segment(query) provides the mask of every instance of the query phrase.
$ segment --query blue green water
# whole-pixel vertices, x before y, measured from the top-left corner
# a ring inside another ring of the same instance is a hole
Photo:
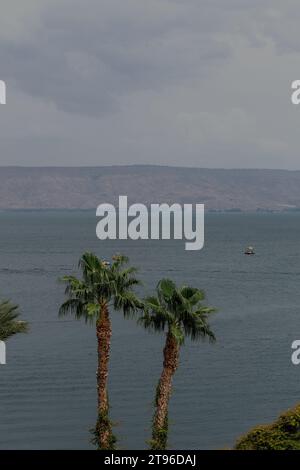
[[[58,307],[63,300],[63,287],[56,282],[58,277],[73,271],[82,252],[91,250],[106,258],[117,251],[125,252],[140,269],[140,275],[146,286],[144,291],[149,293],[160,277],[170,277],[179,282],[186,282],[205,289],[209,303],[219,309],[211,324],[218,338],[215,345],[187,342],[181,352],[180,366],[174,381],[174,390],[170,406],[170,448],[215,449],[231,446],[237,437],[254,425],[274,419],[280,411],[300,401],[300,368],[291,364],[291,341],[300,338],[300,214],[259,214],[255,215],[233,214],[207,214],[205,248],[198,252],[185,252],[183,242],[149,241],[100,242],[95,235],[96,218],[92,212],[12,212],[0,214],[0,291],[2,297],[8,297],[20,304],[24,318],[30,321],[31,333],[11,339],[7,345],[7,366],[0,366],[0,449],[91,449],[89,430],[95,422],[96,398],[96,342],[94,329],[70,317],[60,321],[57,316]],[[112,312],[113,330],[109,388],[112,415],[121,448],[145,448],[145,442],[149,437],[154,391],[162,366],[163,336],[150,334],[138,327],[134,320],[124,320],[120,314]],[[256,246],[257,256],[249,257],[243,255],[243,248],[249,244]]]

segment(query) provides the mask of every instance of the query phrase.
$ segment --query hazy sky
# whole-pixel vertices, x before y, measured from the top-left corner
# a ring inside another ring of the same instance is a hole
[[[7,105],[0,105],[0,165],[69,165],[158,164],[206,167],[243,167],[300,169],[300,106],[291,105],[291,81],[300,78],[300,9],[298,0],[15,0],[2,0],[0,8],[0,78],[7,83]]]

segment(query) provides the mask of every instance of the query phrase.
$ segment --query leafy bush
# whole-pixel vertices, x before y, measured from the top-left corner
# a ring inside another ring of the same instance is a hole
[[[300,450],[300,403],[293,408],[280,415],[278,419],[274,423],[267,425],[260,425],[252,429],[238,440],[235,446],[235,450]]]

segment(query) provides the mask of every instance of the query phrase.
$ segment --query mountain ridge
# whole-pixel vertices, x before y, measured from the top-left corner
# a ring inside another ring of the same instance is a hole
[[[95,209],[100,203],[107,202],[117,205],[118,195],[127,195],[129,203],[138,202],[148,204],[156,202],[177,203],[204,203],[207,209],[212,211],[237,210],[245,211],[266,210],[280,211],[300,209],[300,170],[262,169],[218,169],[145,165],[119,165],[121,166],[73,167],[36,167],[10,166],[0,167],[0,209]]]

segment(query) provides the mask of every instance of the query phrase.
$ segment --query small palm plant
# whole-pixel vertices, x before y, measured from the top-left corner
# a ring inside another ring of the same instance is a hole
[[[2,301],[0,304],[0,340],[4,341],[13,336],[19,333],[24,333],[28,331],[28,326],[27,322],[18,320],[19,316],[18,306],[13,304],[9,301]]]
[[[208,324],[208,317],[215,309],[203,306],[201,302],[205,299],[205,293],[199,289],[185,286],[178,288],[171,280],[163,279],[158,283],[157,290],[157,296],[147,297],[144,302],[144,312],[139,322],[147,329],[166,332],[166,341],[163,353],[164,357],[163,368],[156,392],[155,406],[155,410],[152,427],[152,438],[150,442],[151,449],[156,450],[163,450],[167,448],[168,430],[168,406],[171,393],[173,376],[178,367],[180,346],[184,344],[185,337],[189,337],[194,341],[206,338],[214,342],[215,337]]]
[[[136,268],[124,266],[128,263],[128,258],[121,255],[114,256],[112,264],[100,259],[94,253],[85,253],[79,261],[79,266],[82,272],[82,278],[78,279],[74,276],[63,276],[62,281],[66,283],[66,294],[69,298],[60,306],[59,314],[64,315],[68,313],[73,313],[76,319],[83,319],[87,322],[95,322],[98,345],[97,387],[98,395],[98,416],[94,434],[94,441],[100,450],[115,449],[116,439],[112,431],[112,424],[109,418],[109,405],[107,389],[108,368],[110,351],[111,327],[109,312],[109,306],[115,310],[122,311],[125,317],[135,313],[141,305],[133,289],[140,282],[135,278]]]

